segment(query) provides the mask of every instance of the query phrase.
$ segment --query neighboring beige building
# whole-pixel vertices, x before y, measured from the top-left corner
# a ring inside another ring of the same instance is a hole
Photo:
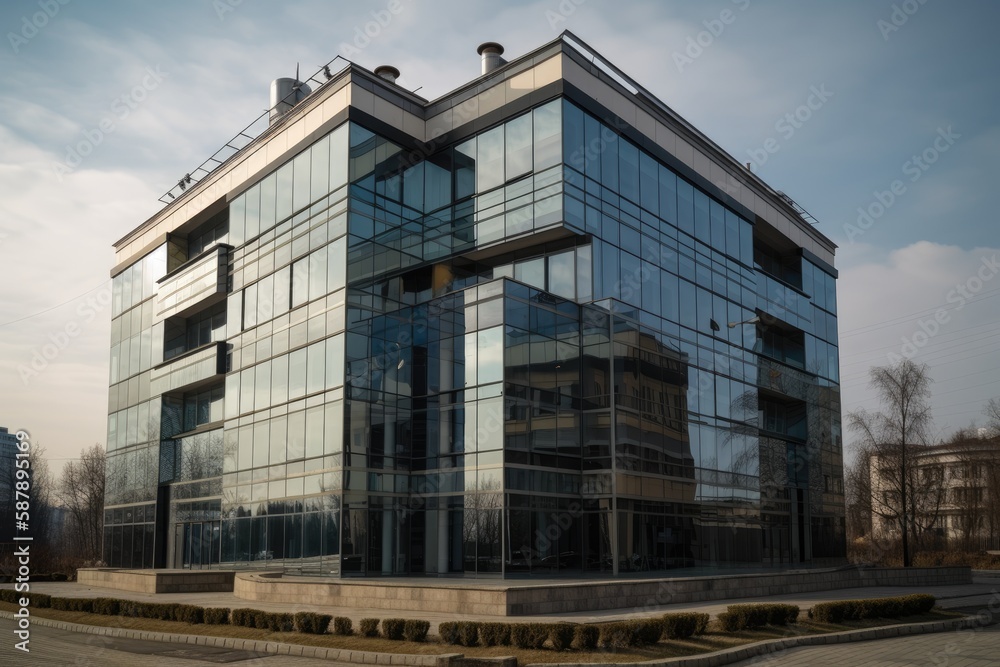
[[[906,454],[908,506],[915,515],[918,541],[928,539],[977,550],[1000,550],[1000,436],[989,437],[981,430],[978,434],[948,443],[929,446],[912,445],[907,447]],[[901,459],[893,451],[872,455],[870,468],[872,497],[872,531],[877,537],[898,534],[898,525],[892,516],[899,503]]]

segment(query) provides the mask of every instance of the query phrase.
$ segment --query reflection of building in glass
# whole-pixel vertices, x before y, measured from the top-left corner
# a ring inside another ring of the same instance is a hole
[[[843,493],[817,480],[841,477],[833,246],[778,195],[655,99],[566,35],[431,103],[352,64],[276,119],[260,137],[116,245],[105,560],[118,567],[266,567],[331,575],[437,573],[531,574],[652,572],[681,567],[816,562],[843,556]]]

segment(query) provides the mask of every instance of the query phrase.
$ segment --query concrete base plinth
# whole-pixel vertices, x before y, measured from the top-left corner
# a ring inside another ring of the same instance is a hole
[[[236,574],[233,590],[235,596],[246,600],[374,609],[443,612],[459,610],[471,615],[513,616],[621,609],[652,609],[663,605],[727,599],[761,597],[860,587],[961,585],[972,583],[970,567],[941,567],[937,568],[852,568],[652,579],[537,581],[426,580],[379,578],[355,579],[326,579],[297,576],[283,576],[277,572]]]

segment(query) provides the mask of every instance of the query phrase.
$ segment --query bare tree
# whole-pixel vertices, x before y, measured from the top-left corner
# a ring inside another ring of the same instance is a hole
[[[1000,398],[992,398],[987,403],[985,407],[984,412],[988,420],[987,426],[992,432],[993,436],[1000,436]]]
[[[860,454],[872,458],[873,474],[878,481],[871,489],[872,511],[885,521],[898,527],[902,539],[903,563],[906,568],[911,565],[910,539],[934,527],[938,519],[942,496],[941,485],[935,486],[914,473],[916,468],[910,460],[918,448],[927,444],[927,435],[932,421],[928,400],[930,396],[930,379],[927,366],[905,359],[891,366],[875,367],[870,370],[870,385],[878,394],[883,411],[871,412],[864,409],[847,414],[848,427],[860,437]]]
[[[845,468],[845,485],[846,527],[848,540],[852,541],[871,536],[872,532],[872,506],[870,456],[860,455]]]
[[[82,450],[80,460],[67,463],[63,470],[56,494],[67,514],[67,523],[64,544],[68,546],[68,555],[78,561],[92,561],[100,559],[103,542],[103,512],[107,459],[105,451],[98,443],[89,448]]]

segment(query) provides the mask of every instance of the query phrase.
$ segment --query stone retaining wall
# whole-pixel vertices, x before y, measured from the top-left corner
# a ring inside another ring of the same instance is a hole
[[[233,592],[235,571],[209,570],[124,570],[105,568],[87,568],[77,570],[77,580],[80,584],[149,594],[201,592]]]

